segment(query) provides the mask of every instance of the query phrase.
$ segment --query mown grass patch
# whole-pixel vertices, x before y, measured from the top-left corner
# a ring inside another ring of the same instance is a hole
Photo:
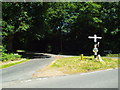
[[[103,57],[101,58],[105,61],[104,62],[100,62],[100,61],[94,59],[94,57],[90,56],[92,57],[85,56],[83,60],[81,60],[79,56],[74,57],[63,58],[56,60],[51,66],[50,64],[50,68],[53,68],[63,72],[63,73],[68,74],[78,73],[85,72],[89,72],[99,70],[101,70],[113,68],[118,68],[118,59],[107,58]]]
[[[9,63],[3,64],[0,65],[0,69],[6,68],[11,66],[25,62],[29,60],[30,59],[24,59],[22,60],[14,61]],[[2,63],[2,62],[1,61],[1,63]]]
[[[106,57],[120,57],[120,53],[118,54],[107,54]]]

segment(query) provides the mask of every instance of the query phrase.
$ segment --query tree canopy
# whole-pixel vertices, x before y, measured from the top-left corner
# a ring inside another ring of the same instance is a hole
[[[101,41],[100,51],[102,54],[104,50],[108,50],[109,49],[113,51],[113,53],[119,53],[119,43],[120,39],[119,38],[120,32],[119,17],[118,17],[120,13],[120,2],[67,2],[28,2],[24,3],[20,2],[3,2],[2,5],[2,28],[3,44],[7,46],[7,50],[10,51],[15,51],[18,49],[24,49],[30,51],[48,52],[55,53],[66,53],[75,54],[86,53],[84,54],[92,53],[91,50],[93,47],[93,42],[87,38],[90,35],[97,34],[98,36],[102,36],[103,38]]]

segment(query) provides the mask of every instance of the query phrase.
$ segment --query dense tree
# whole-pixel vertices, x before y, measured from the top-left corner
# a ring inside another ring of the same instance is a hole
[[[47,2],[42,3],[38,2],[30,3],[20,3],[14,2],[16,3],[4,3],[2,4],[3,8],[3,30],[2,35],[3,33],[3,40],[4,44],[8,46],[7,50],[11,51],[11,50],[15,49],[37,50],[41,52],[43,51],[46,52],[55,52],[53,53],[65,52],[73,54],[76,53],[90,53],[92,48],[92,41],[89,40],[88,37],[90,35],[96,34],[103,37],[102,42],[101,51],[102,53],[104,49],[110,49],[114,51],[115,52],[119,52],[118,48],[120,39],[118,37],[120,33],[119,26],[119,16],[118,18],[119,12],[120,14],[119,7],[120,7],[119,2],[66,2],[58,2],[60,3],[55,2],[51,2],[47,3]],[[12,42],[14,46],[12,49]]]
[[[3,18],[2,25],[3,29],[2,30],[3,40],[3,44],[4,42],[7,46],[8,51],[12,51],[13,50],[12,46],[13,48],[13,43],[15,38],[19,39],[15,42],[15,43],[19,40],[21,40],[18,42],[23,42],[25,43],[31,34],[35,33],[35,32],[38,33],[35,31],[30,31],[30,28],[35,28],[34,24],[35,23],[37,22],[37,25],[39,22],[40,24],[39,16],[41,20],[40,14],[36,14],[34,11],[35,9],[36,11],[38,7],[39,9],[42,7],[39,7],[43,4],[41,3],[23,3],[13,2],[11,3],[2,3],[2,9],[3,7],[2,14]],[[29,34],[27,38],[22,38],[25,37],[27,34],[28,32]],[[32,36],[35,37],[33,36],[37,34],[35,34]],[[39,21],[35,21],[38,20],[39,20]],[[18,37],[13,37],[16,36]],[[33,29],[35,30],[37,29]]]
[[[2,12],[3,19],[2,24],[2,28],[3,26],[2,32],[4,40],[3,43],[4,41],[7,46],[7,49],[10,51],[12,51],[13,42],[14,34],[19,32],[23,32],[27,30],[29,27],[29,23],[30,25],[29,20],[32,18],[28,16],[28,13],[25,9],[27,8],[24,8],[24,4],[20,3],[16,3],[16,2],[14,3],[3,3],[2,6],[3,9]]]

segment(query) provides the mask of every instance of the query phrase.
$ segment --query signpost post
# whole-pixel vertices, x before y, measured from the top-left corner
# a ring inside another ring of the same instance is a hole
[[[97,54],[98,50],[97,46],[99,46],[99,42],[97,42],[97,39],[102,39],[102,37],[97,37],[97,35],[95,33],[94,36],[90,36],[87,38],[94,39],[94,49],[93,47],[94,56],[95,60],[97,58]]]

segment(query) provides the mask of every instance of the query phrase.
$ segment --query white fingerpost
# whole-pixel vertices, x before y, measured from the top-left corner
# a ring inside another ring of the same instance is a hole
[[[102,37],[97,37],[97,35],[95,33],[94,36],[90,36],[87,38],[94,39],[95,44],[97,41],[97,39],[102,39]]]
[[[97,54],[98,50],[97,45],[99,48],[99,41],[97,44],[97,39],[102,39],[102,37],[97,37],[97,35],[95,33],[94,36],[89,36],[88,38],[90,39],[94,39],[94,49],[93,47],[94,56],[95,60],[97,58]]]

